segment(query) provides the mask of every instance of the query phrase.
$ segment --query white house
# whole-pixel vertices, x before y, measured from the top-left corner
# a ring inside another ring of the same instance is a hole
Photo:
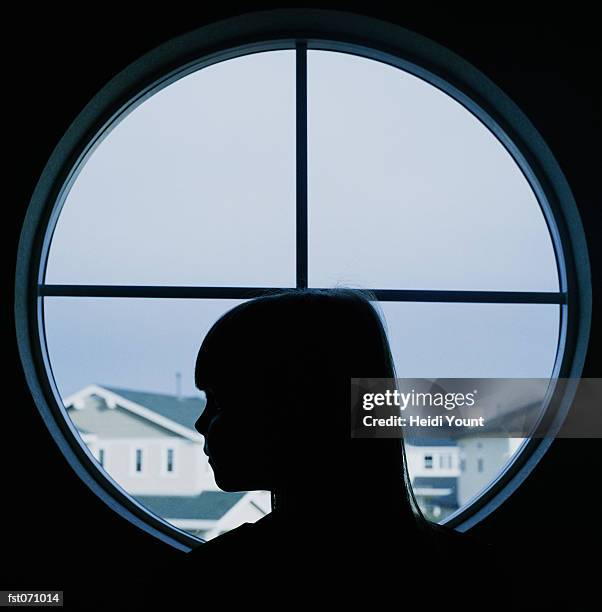
[[[546,379],[524,379],[519,381],[501,380],[491,391],[490,402],[494,409],[486,420],[483,428],[467,428],[459,433],[457,441],[460,453],[460,475],[458,481],[458,503],[464,505],[490,485],[501,475],[529,434],[534,430],[542,413],[543,401],[548,383]]]
[[[253,522],[270,511],[270,497],[268,492],[227,493],[218,489],[203,449],[203,438],[193,427],[204,406],[202,398],[187,398],[155,393],[127,390],[92,384],[63,400],[70,418],[93,455],[100,465],[115,482],[147,508],[176,526],[199,536],[209,539],[244,522]]]
[[[425,515],[432,520],[441,520],[458,509],[457,483],[460,472],[460,452],[455,440],[432,438],[415,438],[406,440],[405,449],[409,473],[415,497]]]
[[[458,481],[458,501],[460,505],[464,505],[488,486],[499,476],[504,466],[512,457],[523,441],[521,438],[491,437],[484,437],[480,435],[462,437],[458,442],[461,460],[461,469]]]
[[[448,474],[436,474],[443,477],[456,477],[455,495],[457,507],[463,507],[498,478],[523,442],[536,425],[542,410],[542,403],[546,395],[549,383],[547,379],[483,379],[478,384],[479,395],[478,402],[474,407],[456,408],[456,416],[462,417],[483,416],[485,425],[477,427],[465,427],[455,430],[451,443],[455,448],[452,459],[445,459],[437,456],[437,448],[428,448],[427,439],[417,440],[422,447],[422,454],[411,463],[417,477],[413,479],[415,494],[419,496],[418,490],[424,492],[427,485],[422,478],[430,470],[426,467],[432,462],[434,468],[442,461],[441,465],[449,466]],[[439,379],[433,384],[443,392],[463,392],[466,384],[466,379]],[[452,480],[436,482],[438,488],[444,488],[447,483],[451,487]],[[446,442],[441,441],[443,448]],[[440,452],[451,452],[446,449]]]
[[[245,522],[253,522],[271,510],[269,493],[261,491],[242,493],[225,493],[218,489],[203,449],[203,438],[193,427],[204,406],[203,399],[121,389],[102,385],[90,385],[63,400],[70,418],[93,455],[112,479],[143,505],[175,526],[207,539]],[[408,468],[415,496],[426,515],[433,520],[441,520],[456,510],[486,486],[498,475],[500,468],[512,455],[522,440],[517,438],[485,438],[468,431],[459,440],[417,438],[406,440]]]

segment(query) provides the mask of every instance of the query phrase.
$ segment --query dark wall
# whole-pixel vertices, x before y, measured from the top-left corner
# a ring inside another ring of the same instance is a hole
[[[133,572],[142,572],[176,553],[114,515],[74,475],[48,434],[32,402],[20,366],[12,328],[7,335],[8,367],[5,385],[11,392],[13,401],[4,403],[5,416],[2,439],[0,502],[2,522],[0,588],[62,588],[71,604],[99,591],[116,592]],[[488,9],[489,16],[465,18],[451,11],[403,15],[363,8],[351,10],[390,20],[425,35],[455,51],[488,75],[523,109],[551,147],[567,177],[579,207],[588,238],[594,285],[594,319],[585,376],[600,377],[600,343],[593,340],[600,329],[600,226],[594,215],[600,210],[599,169],[599,73],[593,62],[597,36],[592,15],[584,15],[576,22],[545,23],[507,20]],[[11,106],[3,127],[12,137],[4,152],[9,154],[5,180],[15,191],[4,203],[6,239],[9,246],[8,295],[12,295],[12,279],[19,231],[31,193],[51,151],[74,117],[105,82],[136,58],[168,38],[216,19],[244,11],[225,8],[194,15],[146,13],[130,18],[120,14],[20,15],[4,26],[17,36],[12,55],[4,58],[5,95]],[[583,549],[596,533],[592,526],[602,510],[595,500],[602,465],[600,441],[563,441],[556,441],[533,474],[517,493],[479,528],[491,538],[515,542],[520,555],[550,544],[561,565],[569,558],[575,580],[584,566]],[[12,320],[12,304],[6,299],[8,320]]]

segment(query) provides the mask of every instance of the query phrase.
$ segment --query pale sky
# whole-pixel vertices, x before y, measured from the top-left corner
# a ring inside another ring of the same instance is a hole
[[[558,291],[558,276],[551,240],[537,200],[515,162],[495,137],[459,103],[419,78],[379,62],[340,53],[313,51],[308,52],[308,146],[309,282],[316,287],[339,283],[374,288]],[[295,286],[295,52],[276,51],[230,60],[191,74],[151,97],[127,116],[90,155],[68,195],[52,241],[46,279],[47,283],[160,285]],[[91,382],[144,390],[175,392],[175,371],[181,372],[184,393],[193,393],[192,371],[197,349],[209,326],[236,301],[227,300],[181,300],[46,298],[45,321],[53,373],[64,396]],[[384,303],[383,307],[399,377],[544,377],[551,373],[557,344],[559,306],[533,305]]]

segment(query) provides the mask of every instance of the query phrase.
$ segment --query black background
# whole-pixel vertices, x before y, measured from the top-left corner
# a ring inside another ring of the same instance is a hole
[[[4,418],[0,448],[0,501],[2,528],[0,538],[0,588],[63,589],[68,607],[85,610],[85,599],[101,591],[118,594],[133,576],[140,575],[177,553],[121,519],[101,503],[72,472],[46,430],[30,396],[19,362],[13,327],[8,332],[5,389],[10,390],[3,407]],[[452,10],[395,13],[385,9],[323,4],[319,8],[341,8],[391,21],[428,37],[458,53],[490,77],[517,103],[538,129],[554,153],[571,186],[580,211],[589,244],[594,290],[592,334],[584,376],[601,377],[599,333],[600,275],[600,190],[599,67],[593,59],[600,52],[592,14],[552,21],[510,19],[490,6],[487,15],[461,15]],[[171,37],[217,19],[252,10],[221,5],[219,10],[175,14],[152,12],[149,4],[136,15],[84,12],[18,15],[4,23],[4,34],[14,34],[10,53],[4,56],[4,96],[11,106],[4,118],[6,183],[14,193],[3,202],[5,241],[8,246],[7,320],[12,321],[13,273],[20,227],[34,186],[57,141],[81,109],[108,80],[142,54]],[[586,578],[587,558],[599,531],[602,444],[597,440],[557,440],[524,485],[477,529],[491,539],[513,543],[519,555],[533,555],[534,565],[542,555],[556,557],[559,572],[543,589],[555,588],[555,582],[572,582],[576,596],[592,589]],[[509,575],[501,580],[501,589],[512,589],[512,581],[529,579]],[[265,3],[252,8],[273,8]]]

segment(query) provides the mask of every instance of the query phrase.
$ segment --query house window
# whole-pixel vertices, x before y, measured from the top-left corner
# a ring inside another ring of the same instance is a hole
[[[184,361],[214,321],[238,302],[283,287],[328,287],[343,283],[373,289],[382,306],[398,375],[408,377],[547,377],[566,374],[586,343],[587,322],[571,307],[589,292],[580,252],[583,237],[570,193],[552,180],[560,171],[547,151],[535,173],[525,160],[539,158],[540,138],[517,109],[509,117],[504,95],[471,66],[471,79],[457,78],[457,59],[435,46],[442,68],[437,75],[428,72],[430,41],[416,47],[413,37],[393,26],[386,36],[371,28],[317,16],[309,43],[305,38],[254,44],[252,48],[227,48],[234,43],[224,31],[221,44],[205,50],[202,34],[184,45],[171,45],[164,61],[148,61],[141,73],[127,72],[70,129],[68,146],[58,148],[33,197],[18,259],[18,322],[24,366],[46,391],[35,395],[46,420],[65,419],[59,400],[98,379],[126,389],[174,391],[174,372],[183,372],[182,382],[192,381],[193,360]],[[261,21],[248,14],[238,24],[256,40],[262,40]],[[487,469],[495,476],[513,462],[500,454]],[[543,442],[534,440],[519,447],[526,461],[532,454]],[[69,461],[82,476],[93,480],[83,459]],[[123,495],[107,481],[102,496],[122,500]],[[137,449],[134,469],[142,471],[142,450]],[[341,42],[362,35],[363,47]],[[427,455],[423,467],[433,469],[433,455]],[[469,496],[478,507],[481,488]],[[64,442],[63,426],[51,430]],[[488,494],[490,508],[502,494]],[[468,517],[474,506],[466,506],[458,516]],[[141,512],[141,527],[153,519]],[[520,148],[533,140],[526,157]],[[90,138],[94,126],[106,126]],[[32,299],[27,288],[39,287]],[[282,30],[298,28],[287,21]],[[162,333],[168,320],[171,334]]]
[[[461,472],[465,472],[466,466],[466,461],[463,457],[461,460],[460,458],[460,470]]]
[[[167,449],[166,458],[166,471],[171,474],[174,470],[174,454],[175,452],[173,448],[169,448]]]
[[[138,473],[142,472],[143,466],[143,453],[142,449],[138,448],[135,451],[135,472]]]
[[[484,462],[483,458],[478,458],[477,463],[477,469],[479,473],[483,472],[484,466]]]
[[[452,456],[449,454],[441,454],[439,458],[439,462],[441,470],[442,469],[451,469],[452,465]]]
[[[105,465],[105,450],[102,448],[100,448],[98,452],[98,460],[101,467],[104,467]]]

